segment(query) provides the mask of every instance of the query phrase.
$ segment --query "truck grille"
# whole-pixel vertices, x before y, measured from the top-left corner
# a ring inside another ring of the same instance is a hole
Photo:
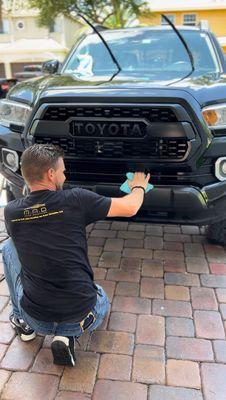
[[[75,105],[71,106],[49,106],[43,115],[42,119],[52,121],[65,121],[70,118],[81,117],[91,117],[98,118],[96,117],[113,118],[144,118],[151,122],[177,122],[177,118],[173,110],[168,107],[140,106],[132,107],[120,106],[121,107],[114,106],[102,106],[104,107],[96,106],[77,106]]]
[[[188,149],[188,141],[184,138],[153,138],[148,140],[147,142],[143,141],[94,140],[76,139],[70,138],[36,137],[36,143],[44,144],[49,143],[56,145],[58,145],[64,149],[66,157],[90,158],[101,159],[105,158],[109,159],[122,158],[132,160],[141,160],[146,157],[149,159],[174,160],[180,160],[184,158]]]

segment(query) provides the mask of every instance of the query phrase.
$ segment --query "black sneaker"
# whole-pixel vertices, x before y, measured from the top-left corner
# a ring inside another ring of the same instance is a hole
[[[28,341],[32,340],[36,337],[36,333],[35,332],[30,326],[26,324],[24,320],[14,316],[15,315],[10,315],[9,318],[11,325],[16,331],[22,341]]]
[[[54,364],[65,365],[73,367],[75,364],[75,359],[76,361],[74,346],[75,346],[75,342],[73,337],[59,336],[55,336],[52,341],[51,348],[53,356],[53,362]]]

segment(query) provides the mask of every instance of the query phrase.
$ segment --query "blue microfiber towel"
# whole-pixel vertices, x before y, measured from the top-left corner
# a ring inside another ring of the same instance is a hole
[[[120,190],[128,194],[131,193],[131,190],[128,184],[128,180],[127,180],[120,186]],[[128,172],[126,175],[127,179],[132,180],[134,176],[134,173]],[[152,184],[148,183],[148,185],[145,191],[145,193],[146,193],[155,187]]]

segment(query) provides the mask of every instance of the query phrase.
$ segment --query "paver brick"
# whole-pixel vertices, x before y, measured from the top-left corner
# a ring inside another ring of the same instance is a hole
[[[127,239],[126,238],[124,247],[127,248],[125,247],[134,248],[143,248],[144,246],[144,240],[142,239]]]
[[[0,312],[4,309],[8,302],[8,297],[4,296],[0,296]]]
[[[226,275],[226,264],[218,263],[210,263],[209,265],[211,273],[217,275]]]
[[[111,228],[111,222],[103,221],[100,221],[96,222],[94,226],[96,230],[97,229],[102,229],[107,230]]]
[[[202,394],[200,390],[191,389],[175,387],[164,386],[156,385],[152,385],[150,388],[148,400],[199,400],[203,400],[203,398]]]
[[[127,230],[128,228],[129,223],[125,221],[113,221],[111,227],[112,230]]]
[[[8,303],[2,310],[0,313],[0,321],[3,322],[9,322],[9,315],[12,309],[12,307],[10,303]]]
[[[164,261],[164,271],[167,272],[182,273],[186,271],[185,262],[182,260],[168,260],[168,259]]]
[[[209,273],[208,263],[207,262],[204,257],[198,257],[188,256],[190,257],[186,257],[186,259],[187,271],[191,273]]]
[[[178,273],[174,273],[166,272],[165,275],[164,280],[165,278],[165,283],[169,285],[171,284],[173,285],[192,286],[199,286],[199,280],[198,276],[194,274]]]
[[[151,310],[151,300],[142,298],[135,297],[115,296],[113,302],[112,307],[112,311],[126,312],[130,313],[139,314],[150,314]]]
[[[152,236],[146,236],[144,240],[144,248],[147,249],[151,249],[155,250],[159,249],[163,249],[163,241],[162,237]]]
[[[143,233],[145,232],[129,231],[120,230],[119,232],[118,230],[117,236],[118,238],[129,239],[143,239],[145,234]]]
[[[138,345],[135,350],[134,357],[133,368],[132,379],[137,382],[152,384],[156,383],[161,384],[165,384],[165,362],[164,349],[159,347],[144,345]]]
[[[90,234],[90,237],[94,237],[109,238],[115,238],[116,236],[116,231],[112,230],[106,230],[102,229],[98,230],[97,229],[93,229]]]
[[[209,363],[205,363],[201,365],[201,373],[203,386],[203,390],[205,398],[205,400],[225,400],[226,388],[226,365],[220,364]]]
[[[46,348],[42,348],[38,353],[31,370],[34,372],[43,373],[61,376],[62,373],[64,368],[63,366],[53,364],[53,358],[51,350]]]
[[[126,257],[140,258],[145,259],[152,259],[153,257],[153,250],[149,249],[144,249],[136,248],[138,249],[132,248],[125,248],[123,251],[123,256]]]
[[[170,386],[179,386],[183,387],[200,389],[201,387],[201,383],[199,371],[199,365],[197,362],[180,360],[176,360],[170,359],[172,360],[168,360],[166,368],[167,380],[167,384]]]
[[[130,222],[128,226],[128,230],[137,231],[145,231],[145,224],[137,223]]]
[[[120,252],[123,248],[124,240],[119,238],[110,238],[112,239],[107,239],[104,247],[104,251]]]
[[[98,367],[99,359],[99,354],[88,352],[77,352],[76,364],[74,368],[65,368],[63,375],[61,379],[59,389],[62,390],[74,391],[81,392],[92,393],[95,382]]]
[[[36,339],[30,342],[22,342],[17,336],[15,338],[8,348],[8,349],[1,363],[1,367],[6,369],[13,370],[19,370],[24,371],[28,370],[34,359],[41,345],[42,340],[40,337],[36,337]]]
[[[183,243],[175,242],[170,242],[164,241],[163,246],[163,247],[165,250],[176,251],[183,251]]]
[[[169,260],[167,259],[176,260],[184,260],[184,253],[182,252],[177,251],[163,250],[154,250],[154,259]]]
[[[121,253],[111,252],[103,252],[100,258],[99,263],[99,267],[106,268],[119,268],[121,257]]]
[[[89,254],[89,258],[88,256],[90,264],[92,267],[96,267],[98,266],[99,258],[98,256],[90,256]]]
[[[164,240],[167,241],[181,242],[182,243],[191,242],[191,237],[189,235],[183,234],[172,234],[174,233],[170,234],[166,233],[164,235]]]
[[[216,361],[222,363],[226,363],[226,340],[215,340],[213,341],[213,345]]]
[[[95,237],[90,237],[87,241],[88,245],[91,246],[104,246],[104,245],[106,241],[106,239],[105,238]]]
[[[102,353],[106,353],[123,354],[130,355],[133,353],[134,343],[134,337],[131,333],[121,332],[101,331],[93,332],[89,346],[89,350]]]
[[[0,371],[0,394],[3,389],[11,374],[9,371],[1,370]]]
[[[226,288],[226,276],[224,275],[220,275],[202,274],[201,277],[201,283],[203,286],[215,288]]]
[[[129,400],[127,399],[134,400],[147,400],[147,386],[143,384],[131,382],[126,382],[106,380],[98,380],[95,385],[92,400],[106,400],[106,393],[108,400]]]
[[[168,358],[181,359],[199,361],[213,361],[213,353],[211,343],[209,340],[193,338],[167,337],[166,346]]]
[[[92,268],[94,275],[94,280],[105,279],[107,272],[107,270],[103,268],[94,268],[96,267]]]
[[[164,299],[164,283],[163,279],[159,278],[142,278],[141,281],[141,289],[140,296],[142,297],[149,298]]]
[[[208,310],[218,310],[218,306],[215,294],[213,289],[209,288],[205,288],[201,287],[202,288],[196,288],[192,287],[191,290],[191,295],[192,305],[193,309]]]
[[[167,317],[166,320],[166,332],[167,336],[189,337],[193,337],[195,336],[194,325],[192,319],[187,318]]]
[[[165,323],[164,318],[156,316],[149,315],[139,315],[138,318],[136,336],[136,343],[141,344],[149,344],[153,345],[164,346],[165,340]]]
[[[226,320],[226,304],[220,304],[220,306],[219,306],[221,314],[223,319]]]
[[[153,300],[153,315],[171,316],[182,317],[188,317],[188,318],[192,316],[192,311],[190,303],[181,301],[167,300]]]
[[[179,233],[180,235],[181,231],[181,227],[180,226],[172,225],[166,225],[168,226],[163,226],[164,233],[171,233],[175,234]]]
[[[132,357],[130,356],[125,355],[109,354],[105,354],[101,355],[98,373],[98,378],[101,379],[108,379],[115,380],[128,381],[130,380],[132,365]]]
[[[54,400],[56,395],[59,379],[58,377],[46,374],[41,374],[22,372],[14,372],[5,386],[1,398],[3,400],[25,400],[28,395],[30,399],[35,400],[45,399],[46,400]]]
[[[212,263],[225,263],[226,261],[226,255],[225,251],[223,247],[219,245],[208,244],[204,244],[204,246],[206,253],[207,260]]]
[[[218,288],[220,289],[216,289],[216,292],[217,298],[220,303],[226,303],[226,289],[222,289]],[[0,317],[1,319],[1,315],[0,313]]]
[[[140,270],[141,268],[141,262],[142,260],[138,258],[128,257],[125,257],[121,258],[120,268],[128,271],[132,269],[135,269]]]
[[[100,256],[102,252],[102,247],[100,246],[89,246],[88,249],[88,256]]]
[[[64,391],[60,391],[57,395],[55,399],[56,400],[91,400],[91,399],[90,395],[83,393],[74,392]]]
[[[140,291],[139,283],[131,282],[118,282],[117,285],[115,293],[116,295],[129,296],[139,296],[139,289]]]
[[[0,362],[2,360],[8,348],[9,347],[5,344],[0,344]]]
[[[174,300],[189,301],[190,299],[189,289],[186,287],[182,286],[170,285],[166,285],[165,288],[165,298],[168,300]]]
[[[2,280],[4,281],[0,282],[0,296],[9,296],[9,292],[8,285],[7,286],[6,280]]]
[[[10,323],[2,322],[0,322],[0,343],[9,344],[15,336],[15,332],[13,328],[12,328]]]
[[[205,256],[204,251],[202,244],[196,243],[186,243],[184,244],[184,248],[185,256],[188,257],[194,257],[201,258]]]
[[[159,236],[163,236],[163,228],[161,226],[157,225],[147,225],[146,228],[146,234],[148,235]]]
[[[140,280],[140,271],[135,270],[127,271],[122,270],[118,269],[117,270],[113,269],[109,269],[107,273],[107,280],[119,281],[130,282],[139,282]]]
[[[120,331],[134,333],[136,329],[136,322],[137,318],[135,314],[128,313],[112,312],[110,316],[109,325],[109,330],[114,331]]]
[[[193,235],[199,234],[200,231],[198,226],[186,225],[181,225],[181,229],[182,233],[186,234]]]
[[[159,278],[163,277],[163,261],[159,260],[150,260],[144,259],[142,262],[142,276],[149,277],[157,278],[158,276]]]

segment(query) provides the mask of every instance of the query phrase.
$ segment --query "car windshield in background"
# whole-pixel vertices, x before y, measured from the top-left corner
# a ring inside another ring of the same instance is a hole
[[[144,29],[130,29],[132,30],[107,31],[101,32],[111,49],[122,69],[118,77],[127,77],[137,79],[147,79],[151,81],[164,81],[181,78],[185,76],[191,71],[191,65],[189,57],[182,43],[174,31],[169,29],[160,30]],[[74,51],[64,67],[62,72],[65,74],[75,75],[82,78],[101,77],[109,77],[116,72],[117,68],[113,62],[107,49],[96,34],[92,34],[84,38]],[[218,73],[220,68],[213,46],[209,37],[206,33],[196,30],[180,30],[190,49],[193,55],[195,70],[193,76],[205,75],[209,73]]]

